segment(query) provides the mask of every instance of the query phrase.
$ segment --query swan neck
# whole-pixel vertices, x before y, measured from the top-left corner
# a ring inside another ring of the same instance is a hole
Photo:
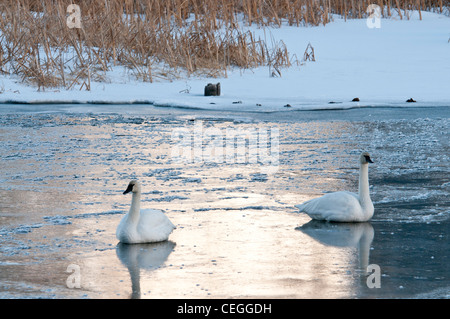
[[[361,164],[360,168],[359,183],[359,196],[361,200],[369,199],[370,201],[369,188],[368,168],[368,164]]]
[[[129,213],[131,222],[132,221],[136,221],[139,219],[140,211],[140,200],[141,196],[140,192],[138,192],[132,194],[132,201]]]

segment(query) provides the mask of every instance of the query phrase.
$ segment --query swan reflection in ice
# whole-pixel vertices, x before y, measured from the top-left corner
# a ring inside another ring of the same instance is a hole
[[[324,245],[338,247],[353,247],[358,249],[359,263],[360,269],[366,274],[369,261],[370,246],[374,237],[374,230],[372,226],[369,222],[357,223],[334,223],[312,220],[311,221],[295,229],[299,230]]]
[[[132,286],[132,291],[131,298],[133,299],[140,298],[141,294],[140,287],[140,269],[153,270],[160,268],[166,261],[168,257],[173,250],[176,244],[171,241],[164,241],[164,242],[141,244],[129,244],[119,243],[116,248],[116,253],[122,264],[128,268],[130,274]]]

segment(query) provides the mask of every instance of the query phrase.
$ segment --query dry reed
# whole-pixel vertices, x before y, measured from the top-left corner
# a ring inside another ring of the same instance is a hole
[[[448,14],[450,1],[410,0],[214,0],[207,1],[193,0],[91,0],[78,1],[62,0],[3,0],[0,4],[0,72],[4,74],[15,74],[24,81],[35,85],[40,89],[62,86],[68,89],[90,89],[91,81],[104,80],[106,72],[116,65],[124,66],[139,79],[151,82],[161,78],[168,79],[195,74],[210,76],[226,76],[228,67],[250,68],[267,65],[279,72],[280,68],[290,66],[295,55],[291,56],[283,42],[272,42],[270,46],[264,39],[256,38],[253,33],[242,31],[246,25],[272,26],[291,25],[316,25],[328,23],[334,13],[349,19],[367,17],[366,7],[373,2],[381,6],[383,14],[389,16],[395,12],[402,18],[407,18],[410,11],[435,11]],[[68,4],[77,3],[81,7],[82,29],[69,29],[66,23]]]

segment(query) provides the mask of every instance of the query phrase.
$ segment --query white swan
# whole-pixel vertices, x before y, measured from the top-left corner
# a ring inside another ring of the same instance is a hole
[[[140,210],[140,205],[141,189],[140,184],[137,180],[132,180],[123,194],[126,194],[132,191],[132,203],[129,211],[122,219],[116,230],[116,237],[120,242],[129,244],[144,243],[159,242],[167,240],[169,236],[175,227],[173,224],[164,213],[158,210],[148,209]]]
[[[337,222],[364,222],[369,220],[373,215],[374,211],[374,207],[370,197],[369,191],[368,168],[368,163],[373,163],[368,153],[367,152],[363,152],[360,157],[359,194],[343,191],[325,194],[324,196],[306,201],[304,204],[296,205],[300,210],[300,212],[304,212],[312,218],[316,220],[321,220]]]

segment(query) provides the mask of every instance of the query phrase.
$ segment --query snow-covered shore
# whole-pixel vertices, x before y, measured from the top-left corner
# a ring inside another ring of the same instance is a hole
[[[325,26],[313,27],[296,27],[284,26],[280,28],[260,29],[253,25],[248,29],[269,42],[283,40],[291,55],[295,54],[301,65],[281,70],[281,76],[272,77],[268,66],[250,70],[228,70],[228,77],[215,79],[195,77],[164,82],[147,83],[135,80],[123,67],[117,67],[106,74],[107,82],[91,82],[91,91],[80,90],[76,87],[69,90],[61,89],[48,89],[44,92],[37,92],[37,88],[23,84],[16,76],[0,75],[0,103],[113,103],[117,104],[146,103],[160,106],[247,111],[263,111],[359,107],[368,106],[412,106],[405,100],[412,98],[417,101],[416,106],[435,106],[450,105],[450,17],[424,11],[420,21],[416,12],[409,20],[381,19],[381,28],[368,28],[365,19],[344,21],[338,17]],[[218,97],[203,97],[204,86],[210,82],[221,82],[222,95]],[[301,62],[303,54],[309,42],[314,48],[316,61]],[[361,102],[350,102],[357,96]]]

